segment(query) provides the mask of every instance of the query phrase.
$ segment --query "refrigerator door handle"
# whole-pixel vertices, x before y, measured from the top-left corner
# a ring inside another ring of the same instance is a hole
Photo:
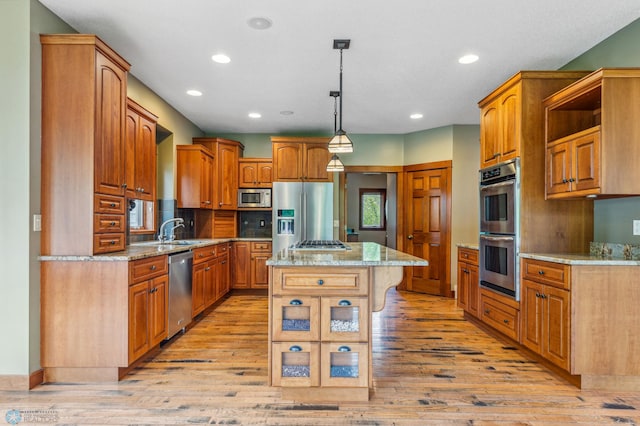
[[[307,239],[306,230],[307,222],[306,224],[307,206],[307,196],[303,186],[303,190],[301,194],[301,215],[300,219],[301,225],[301,240],[303,241]]]

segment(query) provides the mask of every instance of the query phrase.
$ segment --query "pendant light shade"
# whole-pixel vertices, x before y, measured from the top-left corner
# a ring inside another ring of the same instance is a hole
[[[327,172],[340,172],[344,171],[344,165],[336,154],[333,154],[331,159],[328,164],[326,168]]]
[[[334,42],[333,49],[340,49],[340,61],[339,84],[340,88],[339,92],[340,100],[339,123],[339,128],[330,142],[328,146],[329,153],[348,153],[353,152],[353,145],[346,133],[342,128],[342,109],[343,89],[342,84],[343,74],[342,55],[343,49],[348,49],[350,45],[350,40],[336,40]]]

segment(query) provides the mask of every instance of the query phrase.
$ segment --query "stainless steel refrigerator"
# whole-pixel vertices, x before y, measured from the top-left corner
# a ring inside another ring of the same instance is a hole
[[[296,243],[303,240],[333,240],[333,183],[315,182],[274,182],[272,192],[272,211],[273,217],[272,224],[273,254]]]

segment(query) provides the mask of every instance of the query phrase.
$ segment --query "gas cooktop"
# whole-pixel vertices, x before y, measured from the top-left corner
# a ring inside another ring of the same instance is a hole
[[[290,247],[290,250],[351,250],[351,247],[338,240],[303,240],[296,243]]]

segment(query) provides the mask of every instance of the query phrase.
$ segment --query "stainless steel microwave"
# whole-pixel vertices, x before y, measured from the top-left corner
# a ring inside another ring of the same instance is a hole
[[[253,188],[249,189],[245,188],[240,188],[238,191],[238,208],[271,208],[271,188]]]

